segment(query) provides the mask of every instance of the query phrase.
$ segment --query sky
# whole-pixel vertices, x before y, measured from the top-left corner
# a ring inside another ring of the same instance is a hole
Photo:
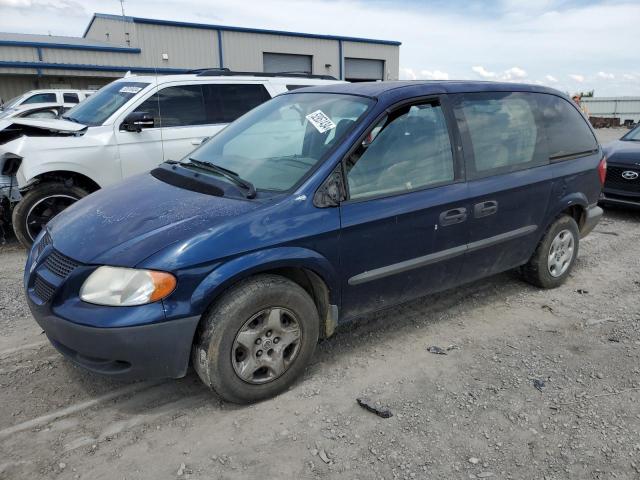
[[[183,21],[395,40],[400,41],[400,79],[482,79],[544,84],[568,93],[593,90],[596,96],[640,95],[640,0],[504,0],[488,1],[466,0],[303,0],[245,1],[231,0],[124,0],[126,15]],[[120,0],[0,0],[0,31],[75,36],[81,36],[93,12],[120,14]]]

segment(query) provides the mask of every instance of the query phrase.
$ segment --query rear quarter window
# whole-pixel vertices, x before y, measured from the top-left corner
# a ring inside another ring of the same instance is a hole
[[[550,94],[535,94],[542,123],[546,132],[550,161],[558,161],[592,153],[598,149],[598,144],[584,117],[579,112],[576,107],[567,100]]]
[[[488,93],[473,93],[457,96],[455,103],[455,112],[463,138],[468,179],[481,178],[539,166],[548,163],[544,134],[536,119],[536,104],[531,94],[518,92],[492,92]]]

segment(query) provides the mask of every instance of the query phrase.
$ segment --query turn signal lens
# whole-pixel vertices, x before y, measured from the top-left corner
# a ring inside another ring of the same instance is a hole
[[[165,272],[155,271],[148,271],[156,288],[150,297],[150,301],[153,302],[163,299],[173,292],[176,286],[176,280],[173,275]]]

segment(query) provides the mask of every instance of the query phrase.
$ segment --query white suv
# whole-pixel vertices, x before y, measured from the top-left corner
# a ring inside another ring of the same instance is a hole
[[[156,76],[131,76],[120,79],[104,87],[58,119],[11,118],[0,121],[0,201],[6,211],[13,210],[12,221],[17,238],[26,246],[30,245],[41,229],[51,218],[74,202],[92,192],[128,176],[148,171],[164,161],[181,159],[202,142],[251,109],[279,94],[300,87],[339,82],[331,77],[290,74],[283,76],[268,74],[242,74],[216,68],[191,74]]]

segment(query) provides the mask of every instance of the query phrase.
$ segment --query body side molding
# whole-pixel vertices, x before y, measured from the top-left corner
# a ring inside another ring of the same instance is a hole
[[[380,279],[385,277],[450,259],[469,251],[473,251],[488,247],[499,243],[517,238],[534,232],[539,228],[535,225],[529,225],[494,236],[490,237],[468,244],[455,247],[412,259],[407,260],[368,271],[362,273],[349,278],[348,283],[351,287],[357,285]]]

